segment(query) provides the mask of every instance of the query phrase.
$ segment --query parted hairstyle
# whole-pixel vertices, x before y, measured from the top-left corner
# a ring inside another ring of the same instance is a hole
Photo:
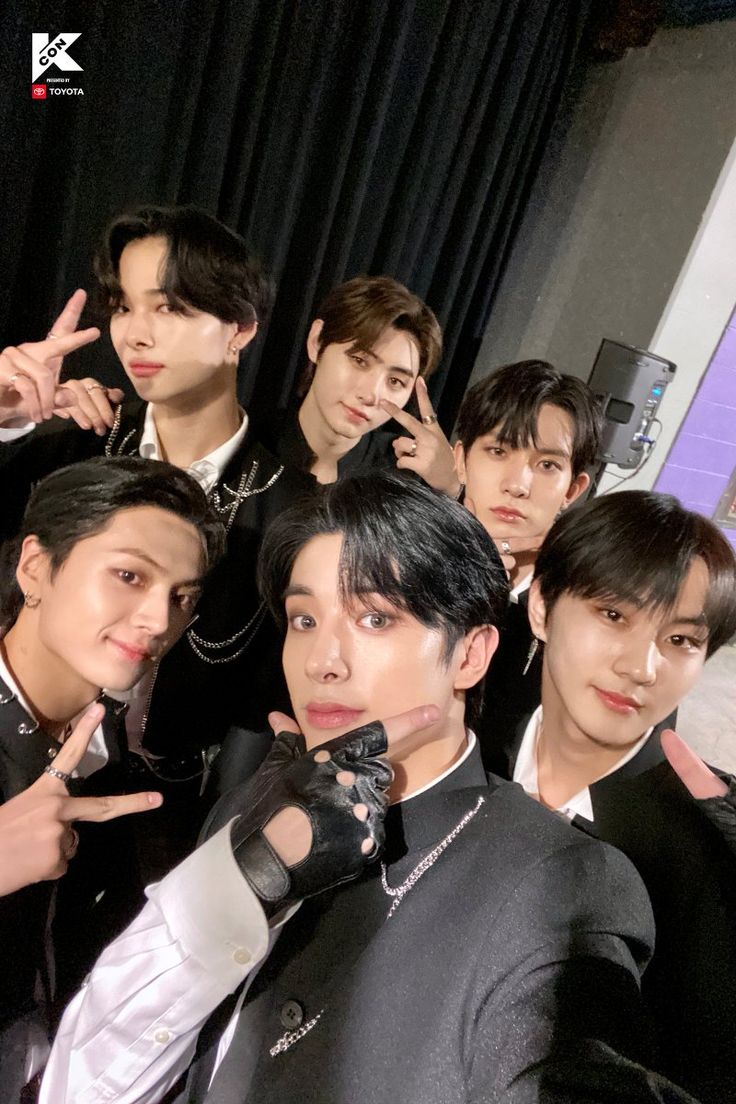
[[[323,324],[318,343],[320,353],[331,344],[351,344],[351,352],[370,352],[387,327],[391,326],[410,335],[416,342],[419,352],[419,374],[426,378],[434,371],[440,359],[442,348],[442,332],[434,313],[422,300],[393,278],[385,276],[358,276],[334,288],[319,306],[316,317],[322,320]],[[314,372],[314,365],[309,365],[302,389],[307,390]]]
[[[382,473],[345,478],[327,487],[318,501],[308,500],[282,513],[268,530],[260,553],[258,573],[261,593],[280,626],[285,627],[284,596],[298,554],[310,540],[320,535],[338,533],[343,536],[340,564],[343,597],[377,594],[445,637],[445,662],[449,662],[456,644],[469,630],[486,624],[501,627],[508,603],[509,583],[496,549],[482,525],[463,507],[443,493],[435,491],[410,473]],[[471,721],[481,695],[482,681],[466,693],[466,710]]]
[[[193,206],[168,207],[144,206],[116,217],[107,227],[95,259],[95,271],[99,284],[97,298],[99,307],[108,314],[121,304],[122,294],[119,278],[119,262],[124,248],[131,242],[152,237],[164,237],[169,246],[160,288],[172,305],[183,312],[192,307],[213,315],[224,322],[246,325],[267,320],[273,303],[276,285],[240,236],[209,214]]]
[[[599,402],[588,385],[578,378],[561,373],[546,361],[528,360],[507,365],[483,378],[466,393],[458,416],[456,435],[467,453],[477,439],[493,431],[497,436],[499,444],[515,449],[525,447],[530,442],[537,446],[537,426],[541,406],[549,404],[559,407],[570,416],[573,427],[573,441],[571,463],[574,478],[595,462],[599,453],[601,441],[602,415]]]
[[[193,525],[199,532],[202,544],[202,576],[212,568],[224,551],[225,535],[223,526],[197,482],[182,470],[167,463],[135,457],[98,457],[65,467],[49,475],[36,486],[27,504],[19,534],[0,548],[0,631],[7,631],[15,621],[24,601],[15,576],[23,539],[34,534],[50,558],[52,577],[61,567],[77,543],[102,532],[120,510],[150,506],[170,512]]]
[[[736,633],[736,554],[718,528],[705,517],[684,508],[674,496],[634,490],[596,498],[560,517],[546,537],[535,564],[535,573],[548,614],[564,593],[583,598],[632,603],[636,608],[672,610],[692,563],[700,558],[708,568],[709,584],[702,614],[708,633],[706,656],[710,656]]]

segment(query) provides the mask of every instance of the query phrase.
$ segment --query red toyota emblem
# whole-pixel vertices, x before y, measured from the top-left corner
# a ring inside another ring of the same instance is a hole
[[[46,98],[47,94],[47,88],[46,84],[32,84],[32,98],[37,100]]]

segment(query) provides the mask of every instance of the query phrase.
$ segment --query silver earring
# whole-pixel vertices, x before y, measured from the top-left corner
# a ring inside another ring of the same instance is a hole
[[[32,595],[29,591],[24,594],[24,604],[27,608],[32,609],[37,608],[40,604],[42,598]]]
[[[237,347],[233,345],[229,345],[228,349],[231,354],[236,354],[238,351]]]
[[[525,676],[526,675],[538,650],[539,644],[538,637],[534,636],[529,648],[525,665],[521,675]]]

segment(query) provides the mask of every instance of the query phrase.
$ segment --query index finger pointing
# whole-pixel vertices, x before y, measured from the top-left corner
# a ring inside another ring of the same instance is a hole
[[[70,297],[56,320],[52,324],[49,331],[60,337],[73,333],[76,329],[87,299],[87,293],[82,289],[77,289]]]
[[[76,331],[57,338],[48,338],[42,344],[48,346],[48,357],[61,357],[96,340],[101,335],[98,327],[91,327],[81,331]]]
[[[131,814],[150,811],[163,803],[163,796],[155,791],[114,796],[70,798],[64,803],[62,818],[65,822],[78,821],[102,822]]]
[[[419,420],[414,417],[391,401],[386,399],[382,399],[379,405],[397,422],[414,436],[424,428]]]
[[[699,799],[724,796],[728,789],[725,783],[712,772],[708,767],[674,730],[666,729],[660,738],[662,748],[673,769],[678,775],[692,796]]]
[[[416,746],[422,743],[424,730],[439,720],[440,712],[436,705],[427,705],[414,708],[388,719],[384,723],[388,747],[385,757],[391,761],[405,754]]]
[[[423,377],[418,377],[415,386],[418,406],[424,424],[428,424],[423,420],[429,417],[435,418],[435,412],[430,399],[427,385]]]

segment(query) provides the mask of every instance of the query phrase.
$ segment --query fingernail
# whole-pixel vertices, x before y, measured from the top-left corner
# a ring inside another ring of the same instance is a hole
[[[150,806],[155,807],[161,806],[163,802],[163,798],[162,794],[155,792],[149,792],[147,795],[147,801]]]
[[[94,702],[87,711],[87,716],[91,719],[95,720],[104,718],[105,712],[105,708],[100,702]]]

